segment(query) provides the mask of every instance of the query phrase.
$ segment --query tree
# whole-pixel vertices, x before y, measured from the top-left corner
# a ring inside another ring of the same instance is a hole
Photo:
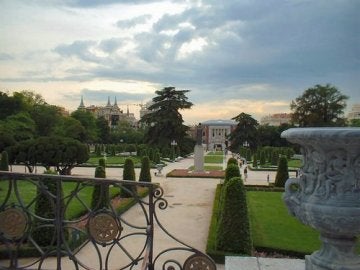
[[[107,207],[109,202],[109,187],[107,183],[96,183],[93,190],[91,204],[91,208],[93,211]],[[100,165],[96,167],[95,172],[95,177],[98,178],[106,178],[106,174],[105,167],[101,165]]]
[[[106,144],[110,142],[110,128],[108,123],[104,117],[102,116],[103,117],[98,117],[96,120],[96,124],[98,135],[98,139],[100,143],[104,143]]]
[[[141,165],[141,169],[139,179],[139,181],[146,182],[151,182],[150,164],[150,160],[149,157],[145,156],[143,157],[142,158]]]
[[[292,117],[292,121],[302,127],[325,126],[345,126],[345,121],[343,116],[346,105],[347,96],[343,94],[335,87],[328,84],[324,86],[320,85],[316,85],[312,88],[307,89],[305,92],[294,101],[292,101],[290,107],[293,112]]]
[[[16,141],[20,141],[34,138],[36,125],[32,118],[30,116],[27,112],[19,112],[19,113],[9,116],[5,119],[4,123],[3,130],[12,135],[12,136]]]
[[[224,183],[225,183],[231,179],[231,178],[236,177],[240,177],[240,170],[238,164],[235,164],[231,163],[227,165],[225,172],[225,179]]]
[[[276,175],[275,180],[275,186],[278,187],[285,187],[285,183],[289,177],[288,168],[288,164],[287,160],[285,156],[281,156],[279,159],[279,161]]]
[[[126,160],[125,158],[123,173],[123,180],[134,181],[136,180],[135,176],[135,172],[133,160],[129,158],[127,158]],[[122,193],[121,193],[123,197],[132,197],[132,193],[135,193],[136,191],[135,186],[130,184],[123,184],[124,189],[122,191]]]
[[[189,128],[183,124],[183,118],[179,111],[185,109],[189,109],[193,105],[186,96],[189,90],[175,90],[175,87],[166,87],[161,90],[156,91],[157,96],[153,98],[153,104],[149,107],[150,113],[143,116],[140,122],[146,124],[145,138],[145,142],[151,145],[161,148],[169,146],[174,139],[182,149],[182,143],[187,135],[186,132]]]
[[[72,138],[81,141],[85,141],[86,137],[86,131],[81,122],[74,118],[70,117],[62,117],[59,123],[59,124],[54,127],[53,135],[57,136],[66,137]]]
[[[30,110],[29,112],[31,117],[34,121],[36,125],[36,132],[37,136],[50,136],[54,130],[56,126],[60,123],[62,117],[60,108],[56,106],[44,104],[35,104]]]
[[[8,94],[1,91],[0,92],[0,120],[2,120],[11,115],[17,114],[18,113],[24,110],[24,103],[22,99],[18,97],[14,97],[8,96]]]
[[[218,226],[216,244],[217,250],[231,252],[233,253],[251,255],[252,253],[252,242],[250,232],[250,227],[247,207],[246,194],[243,182],[241,177],[233,177],[224,186],[224,199],[221,210],[221,214]]]
[[[1,155],[0,164],[0,171],[9,171],[9,166],[8,155],[6,151],[2,151]]]
[[[86,133],[85,134],[85,141],[82,141],[88,143],[92,143],[96,141],[97,137],[97,130],[96,121],[95,117],[91,112],[82,110],[75,110],[71,115],[71,116],[79,121],[85,129]]]
[[[238,123],[236,127],[230,134],[229,138],[231,142],[230,149],[231,151],[236,152],[240,149],[241,146],[246,142],[248,143],[250,148],[252,149],[256,149],[257,148],[258,140],[257,138],[258,134],[257,132],[258,122],[248,114],[242,112],[238,115],[232,118],[234,120]]]

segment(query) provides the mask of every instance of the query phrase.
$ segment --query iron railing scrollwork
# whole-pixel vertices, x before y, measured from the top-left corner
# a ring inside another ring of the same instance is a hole
[[[216,266],[211,258],[174,237],[161,223],[157,210],[165,210],[168,205],[163,190],[158,184],[110,179],[50,175],[28,174],[5,172],[0,172],[0,269],[106,269],[183,270],[215,270]],[[157,246],[157,236],[160,232],[174,243],[173,247],[162,250]],[[97,186],[101,185],[99,203],[91,206],[91,195]],[[128,208],[134,204],[135,215],[125,211],[123,207]],[[45,204],[47,211],[39,211],[40,204]],[[105,202],[101,196],[106,196]]]

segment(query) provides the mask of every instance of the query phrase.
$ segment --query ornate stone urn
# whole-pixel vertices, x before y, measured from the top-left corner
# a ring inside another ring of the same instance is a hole
[[[357,237],[360,233],[360,128],[295,128],[284,131],[281,136],[291,142],[300,144],[304,160],[302,171],[298,178],[289,178],[286,183],[283,198],[291,214],[295,216],[303,223],[320,231],[322,244],[322,248],[306,258],[306,270],[360,270],[360,256],[356,255],[355,248]]]

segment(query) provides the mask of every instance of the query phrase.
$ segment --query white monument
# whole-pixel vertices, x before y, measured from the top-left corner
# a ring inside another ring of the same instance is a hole
[[[196,131],[196,144],[194,148],[194,171],[197,172],[203,172],[204,170],[204,149],[202,143],[202,127],[200,123]]]

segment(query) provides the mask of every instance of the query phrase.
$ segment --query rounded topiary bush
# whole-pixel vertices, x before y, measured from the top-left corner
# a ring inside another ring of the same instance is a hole
[[[225,183],[229,180],[234,177],[240,177],[240,170],[238,165],[236,164],[229,164],[226,169],[225,172]]]
[[[93,190],[91,204],[91,210],[95,210],[108,207],[109,197],[109,189],[108,184],[104,183],[96,183]],[[105,167],[101,166],[97,166],[95,170],[95,177],[98,178],[106,178],[106,174]]]
[[[246,194],[243,182],[240,176],[232,178],[224,185],[223,189],[224,196],[219,223],[218,222],[217,234],[216,247],[218,251],[232,252],[233,253],[251,255],[252,251],[252,244],[247,206]]]
[[[123,171],[123,180],[135,181],[135,172],[133,160],[129,158],[128,157],[125,161]],[[124,184],[123,186],[124,188],[121,195],[124,197],[132,197],[132,195],[131,193],[135,192],[136,189],[134,185],[128,184]]]
[[[148,156],[144,156],[142,159],[141,164],[141,170],[140,172],[139,181],[146,182],[151,182],[150,164],[150,160]]]
[[[105,158],[100,158],[98,161],[98,165],[104,168],[106,167],[106,162]]]
[[[228,165],[233,164],[238,165],[237,159],[232,157],[228,159],[227,164]]]
[[[9,171],[9,170],[8,153],[5,151],[4,150],[1,154],[0,165],[0,171]]]
[[[275,179],[275,186],[278,187],[285,187],[285,183],[286,181],[289,177],[288,168],[288,164],[287,159],[285,156],[281,156],[279,159],[277,171]]]

